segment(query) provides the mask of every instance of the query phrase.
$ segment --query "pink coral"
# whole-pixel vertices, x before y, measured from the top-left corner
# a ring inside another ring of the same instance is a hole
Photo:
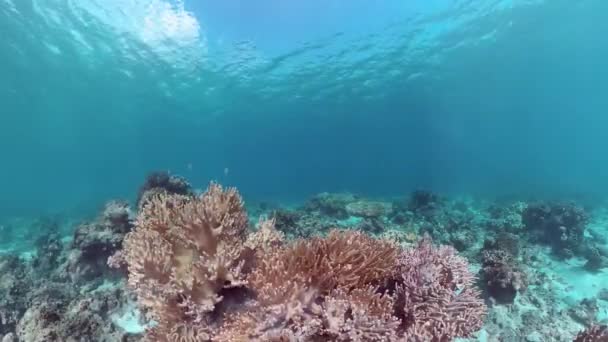
[[[457,337],[468,337],[481,328],[486,312],[486,307],[474,285],[475,278],[469,270],[467,260],[457,255],[455,249],[449,246],[434,247],[431,243],[429,237],[424,237],[416,248],[404,251],[400,257],[399,266],[401,275],[397,292],[398,315],[402,320],[406,335],[413,341],[450,341]]]

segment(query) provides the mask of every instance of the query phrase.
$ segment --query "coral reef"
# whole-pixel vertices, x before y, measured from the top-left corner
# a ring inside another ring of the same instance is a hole
[[[181,176],[173,175],[166,171],[157,171],[148,175],[144,183],[140,188],[136,199],[137,208],[141,208],[147,201],[149,199],[159,194],[165,193],[166,194],[177,194],[187,196],[193,195],[193,191],[189,182]]]
[[[518,237],[514,234],[504,231],[500,231],[492,238],[486,240],[481,255],[481,261],[480,278],[487,295],[497,302],[503,304],[509,304],[513,302],[518,294],[526,289],[527,285],[527,276],[518,260],[520,249]]]
[[[538,203],[528,205],[522,214],[522,221],[525,227],[537,236],[538,240],[550,244],[555,254],[564,258],[569,258],[576,255],[580,255],[584,248],[584,231],[589,218],[587,214],[581,207],[568,203]]]
[[[525,289],[527,285],[525,273],[518,267],[510,254],[500,249],[484,250],[482,257],[481,279],[489,296],[499,303],[513,303],[517,294]]]
[[[608,267],[608,249],[595,245],[588,244],[587,248],[586,248],[584,257],[587,261],[585,265],[586,269],[592,272],[596,272]]]
[[[93,341],[108,342],[121,340],[125,335],[119,328],[109,322],[108,315],[121,304],[121,299],[124,295],[117,289],[98,291],[86,297],[69,300],[70,295],[61,296],[47,295],[45,301],[34,302],[23,315],[16,328],[16,335],[19,341],[28,342],[69,341]]]
[[[234,189],[224,190],[218,185],[212,183],[203,196],[192,199],[179,195],[162,194],[149,200],[139,213],[134,229],[125,239],[123,252],[129,273],[129,285],[135,292],[141,305],[149,312],[149,316],[158,323],[148,334],[156,341],[171,340],[175,334],[194,340],[207,341],[213,332],[211,312],[221,303],[225,292],[230,292],[244,286],[246,262],[250,260],[245,243],[247,237],[248,219],[243,209],[241,199]]]
[[[26,342],[81,341],[119,341],[129,335],[113,323],[110,317],[125,304],[129,298],[120,282],[112,284],[107,281],[117,277],[105,263],[105,259],[114,252],[122,247],[122,240],[131,227],[131,213],[127,203],[112,201],[106,205],[101,215],[94,221],[82,224],[75,230],[70,243],[59,238],[58,230],[52,230],[36,238],[35,244],[36,252],[28,258],[11,255],[0,256],[0,336],[4,335],[4,340]]]
[[[475,279],[468,269],[468,264],[465,259],[457,255],[455,249],[449,246],[433,247],[428,236],[421,240],[417,247],[403,251],[399,257],[399,273],[401,278],[397,286],[397,296],[396,304],[398,315],[405,330],[405,340],[420,341],[450,341],[457,337],[471,337],[472,333],[478,331],[482,326],[486,308],[474,284]]]
[[[133,228],[133,215],[128,204],[124,202],[115,201],[111,201],[106,204],[103,212],[99,218],[95,221],[80,225],[75,231],[73,240],[70,247],[70,251],[67,257],[66,273],[69,274],[73,281],[95,279],[109,274],[112,270],[106,266],[107,259],[122,248],[122,242],[126,235]]]
[[[349,215],[354,216],[366,218],[378,218],[385,215],[390,209],[387,203],[376,201],[368,201],[360,200],[355,202],[352,202],[346,205],[346,210]]]
[[[77,224],[68,217],[56,215],[34,220],[19,218],[2,223],[11,247],[21,252],[0,251],[0,342],[74,341],[364,341],[554,341],[605,341],[608,318],[608,274],[605,269],[608,252],[608,210],[601,206],[588,212],[573,204],[506,202],[490,202],[469,198],[450,198],[419,190],[402,199],[372,200],[349,194],[320,194],[299,207],[284,208],[263,202],[250,206],[255,217],[246,214],[239,192],[212,183],[204,194],[195,196],[186,180],[164,173],[151,176],[142,188],[137,214],[123,201],[110,201],[96,218]],[[33,251],[22,248],[29,243]]]
[[[348,217],[347,205],[357,200],[353,194],[344,194],[322,193],[310,199],[305,205],[305,211],[310,212],[316,212],[326,216],[332,217],[338,219],[344,219]]]
[[[449,247],[434,248],[427,238],[415,248],[404,250],[395,243],[371,237],[361,232],[332,230],[324,237],[315,237],[287,242],[280,233],[274,230],[274,221],[260,221],[256,233],[248,233],[247,220],[241,199],[235,189],[225,189],[213,182],[204,194],[195,198],[163,194],[150,199],[140,212],[133,231],[125,238],[123,255],[129,270],[129,287],[135,292],[139,303],[155,323],[146,333],[146,339],[156,341],[345,341],[449,340],[459,337],[468,337],[481,328],[485,312],[485,306],[473,284],[474,278],[467,268],[468,263]]]
[[[440,197],[436,194],[429,191],[423,190],[414,190],[411,195],[407,206],[409,210],[416,212],[427,212],[432,211],[441,205],[441,201]]]

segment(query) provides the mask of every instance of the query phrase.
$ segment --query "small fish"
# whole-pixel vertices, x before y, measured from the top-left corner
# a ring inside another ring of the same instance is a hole
[[[193,165],[192,163],[188,163],[187,165],[187,169],[190,171],[194,170],[193,169]]]
[[[229,172],[229,168],[227,167],[225,167],[224,170],[224,176],[227,176]]]

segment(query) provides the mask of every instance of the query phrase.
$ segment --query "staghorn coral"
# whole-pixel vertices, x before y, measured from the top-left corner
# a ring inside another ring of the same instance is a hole
[[[486,307],[480,297],[480,293],[474,286],[475,278],[468,269],[468,263],[465,259],[457,255],[453,247],[446,246],[434,247],[427,235],[419,243],[417,248],[405,250],[399,258],[401,279],[397,279],[397,315],[401,318],[403,327],[408,340],[417,341],[450,341],[458,337],[470,337],[472,333],[481,328],[486,311]]]
[[[392,242],[377,240],[359,232],[332,230],[326,238],[317,237],[306,240],[299,240],[282,250],[271,251],[249,278],[249,285],[258,292],[260,301],[271,303],[279,302],[288,297],[295,285],[317,288],[323,295],[338,287],[350,289],[372,283],[376,283],[388,278],[392,275],[398,252],[398,248]]]

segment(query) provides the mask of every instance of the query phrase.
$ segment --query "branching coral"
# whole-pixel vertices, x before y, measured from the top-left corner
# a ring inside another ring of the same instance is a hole
[[[449,341],[456,337],[467,337],[480,328],[485,308],[473,286],[473,276],[468,272],[466,260],[457,256],[452,248],[444,247],[435,248],[425,239],[416,249],[404,251],[393,242],[373,238],[361,232],[332,230],[327,236],[285,242],[283,235],[274,229],[274,220],[260,220],[257,231],[248,234],[247,219],[240,196],[234,189],[224,189],[212,183],[207,191],[198,198],[162,194],[149,200],[136,219],[135,229],[125,239],[123,255],[129,269],[129,284],[137,295],[139,303],[156,323],[146,336],[151,341],[184,342],[295,341]]]
[[[416,248],[404,251],[400,257],[400,268],[401,278],[397,287],[397,307],[398,315],[402,321],[406,336],[413,341],[450,341],[457,337],[468,337],[474,332],[481,328],[486,309],[478,291],[474,286],[474,277],[468,269],[468,264],[465,259],[457,255],[453,247],[446,246],[434,247],[431,243],[429,237],[424,237]]]
[[[285,238],[283,233],[275,229],[275,219],[266,220],[261,218],[260,219],[257,226],[257,231],[249,235],[245,244],[248,248],[257,252],[259,257],[263,257],[268,252],[283,245]]]
[[[142,209],[136,221],[134,231],[129,233],[124,242],[124,256],[129,272],[129,284],[135,291],[142,306],[149,310],[152,318],[158,323],[151,334],[158,341],[177,341],[177,335],[187,335],[191,341],[208,341],[211,332],[193,327],[207,326],[208,315],[222,299],[222,290],[245,285],[245,280],[241,270],[244,265],[243,254],[247,228],[247,217],[243,209],[242,201],[235,189],[224,190],[218,185],[212,183],[204,194],[194,199],[176,195],[160,195],[150,200]]]
[[[376,240],[360,232],[349,232],[333,231],[325,238],[316,237],[308,240],[299,240],[284,249],[271,251],[249,278],[250,286],[257,291],[260,300],[267,303],[282,302],[295,287],[311,287],[316,289],[322,294],[327,294],[336,287],[350,289],[379,281],[389,278],[394,270],[398,249],[395,245],[387,241]]]
[[[340,289],[333,291],[323,304],[323,320],[325,327],[325,334],[331,341],[396,341],[398,337],[397,330],[400,324],[399,319],[393,315],[395,302],[393,297],[386,294],[379,293],[377,288],[369,286],[362,288],[358,288],[351,291]]]

